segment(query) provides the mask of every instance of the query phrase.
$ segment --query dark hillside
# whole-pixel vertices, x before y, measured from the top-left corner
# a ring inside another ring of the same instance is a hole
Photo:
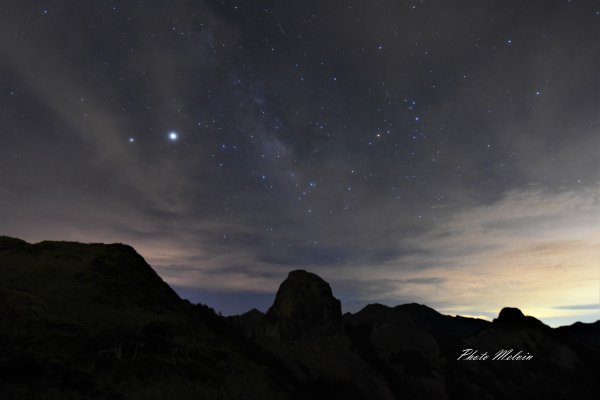
[[[199,396],[209,398],[286,398],[282,390],[286,384],[279,368],[269,368],[275,373],[266,373],[264,363],[277,362],[253,350],[251,345],[234,340],[235,334],[206,306],[193,306],[179,297],[131,247],[118,244],[84,244],[64,242],[44,242],[32,245],[19,240],[3,237],[0,241],[0,398],[120,398],[195,399]]]
[[[27,243],[17,239],[0,237],[0,399],[17,399],[442,399],[597,399],[600,352],[597,346],[597,324],[579,324],[553,329],[515,308],[504,308],[493,322],[444,315],[422,304],[407,304],[391,307],[373,303],[354,314],[341,314],[340,303],[329,284],[313,273],[301,270],[291,271],[274,298],[274,303],[265,315],[256,309],[237,317],[222,318],[206,305],[194,305],[180,298],[131,247],[120,244],[85,244],[66,242]],[[492,354],[503,349],[534,355],[530,361],[456,360],[466,348]]]

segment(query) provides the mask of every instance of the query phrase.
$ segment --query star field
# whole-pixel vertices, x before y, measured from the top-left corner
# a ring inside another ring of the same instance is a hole
[[[302,2],[255,1],[109,2],[33,2],[4,5],[0,28],[0,233],[35,240],[121,241],[133,245],[180,294],[229,313],[264,306],[287,271],[301,267],[320,274],[333,285],[347,310],[367,302],[422,302],[449,312],[491,317],[511,298],[523,309],[552,321],[586,318],[586,306],[598,301],[593,247],[598,248],[599,204],[600,16],[595,1],[520,2],[362,1]],[[560,309],[581,304],[581,313]]]

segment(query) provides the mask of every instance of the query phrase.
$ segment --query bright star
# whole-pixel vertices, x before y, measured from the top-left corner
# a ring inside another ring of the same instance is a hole
[[[176,132],[172,131],[173,132],[170,132],[168,136],[171,141],[176,141],[178,138],[178,134]]]

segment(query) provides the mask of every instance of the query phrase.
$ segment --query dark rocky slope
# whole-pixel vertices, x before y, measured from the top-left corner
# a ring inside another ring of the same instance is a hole
[[[297,386],[279,362],[231,331],[226,323],[205,306],[195,306],[181,299],[131,247],[123,245],[84,244],[63,242],[44,242],[33,245],[15,239],[0,237],[0,399],[77,399],[94,398],[117,399],[142,398],[146,399],[251,398],[290,398]]]
[[[563,326],[556,329],[561,332],[565,335],[569,336],[578,341],[580,341],[600,350],[600,320],[592,323],[587,323],[577,322],[569,326]]]
[[[446,316],[424,305],[408,304],[391,307],[373,303],[354,314],[347,313],[342,318],[344,326],[339,326],[340,315],[331,311],[338,309],[329,285],[316,275],[301,271],[292,271],[282,285],[270,310],[264,315],[256,310],[231,319],[267,350],[285,361],[301,380],[309,385],[313,380],[322,379],[337,387],[351,387],[352,398],[467,399],[571,399],[593,399],[600,393],[596,377],[599,371],[600,352],[590,343],[594,325],[577,324],[570,328],[552,329],[533,317],[525,316],[517,308],[504,308],[493,322],[471,318]],[[532,360],[492,360],[495,353],[503,350],[533,354]],[[456,360],[466,348],[489,354],[488,360]]]
[[[131,247],[123,245],[85,244],[62,242],[44,242],[32,245],[17,239],[0,237],[0,398],[23,399],[287,399],[537,399],[598,398],[599,356],[597,322],[553,329],[513,308],[504,308],[493,322],[444,315],[424,305],[408,304],[392,307],[372,303],[355,314],[341,314],[340,302],[334,296],[329,283],[307,271],[292,271],[282,284],[268,313],[252,310],[240,316],[225,318],[216,315],[209,307],[181,300]],[[456,360],[463,350],[470,348],[492,355],[502,349],[522,350],[534,356],[530,361]]]
[[[340,315],[329,285],[316,275],[301,271],[292,271],[279,289],[273,305],[265,315],[256,310],[231,319],[249,336],[253,337],[265,349],[281,358],[305,384],[310,385],[319,380],[327,382],[330,388],[349,388],[348,398],[479,399],[595,398],[599,389],[594,377],[598,370],[599,351],[588,344],[590,329],[577,325],[572,329],[552,329],[533,317],[524,316],[517,308],[504,308],[493,322],[470,318],[445,316],[424,305],[408,304],[391,307],[373,303],[354,314]],[[495,353],[503,349],[532,354],[533,359],[526,361],[491,360]],[[489,354],[488,360],[472,361],[457,359],[466,348]]]

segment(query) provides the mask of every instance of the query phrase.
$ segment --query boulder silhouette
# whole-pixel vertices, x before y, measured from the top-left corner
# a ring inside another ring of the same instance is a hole
[[[539,320],[533,317],[529,316],[525,316],[520,309],[512,307],[504,307],[500,312],[497,318],[493,321],[496,326],[498,326],[511,329],[517,327],[528,327],[549,328]]]
[[[302,270],[296,270],[289,273],[288,277],[280,286],[273,304],[266,314],[267,334],[278,338],[284,341],[292,341],[304,337],[322,336],[341,332],[343,323],[342,324],[341,302],[333,296],[332,291],[328,283],[315,274]]]

